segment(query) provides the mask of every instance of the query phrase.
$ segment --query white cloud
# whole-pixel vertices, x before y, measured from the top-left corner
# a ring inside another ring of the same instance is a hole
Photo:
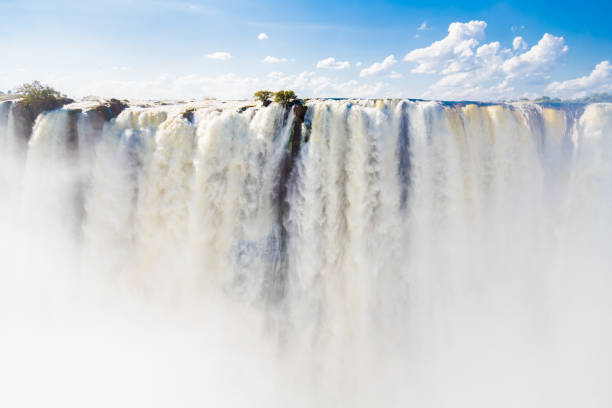
[[[250,97],[256,89],[293,89],[300,97],[370,97],[393,96],[387,82],[378,82],[371,84],[362,83],[356,80],[338,81],[327,76],[318,75],[317,73],[305,71],[297,74],[287,74],[280,72],[272,72],[264,77],[245,77],[229,74],[218,77],[200,77],[196,76],[177,78],[175,86],[180,85],[180,89],[200,89],[201,95],[210,95],[222,97]]]
[[[515,50],[523,50],[527,49],[527,44],[521,36],[518,36],[514,38],[512,43],[514,51]]]
[[[486,21],[471,21],[467,23],[456,22],[449,25],[447,36],[441,40],[436,41],[427,47],[413,50],[406,55],[404,60],[418,64],[411,72],[442,75],[438,81],[430,85],[424,96],[443,99],[502,99],[511,97],[515,91],[514,87],[529,78],[533,87],[533,81],[545,79],[543,74],[550,72],[558,63],[568,49],[563,38],[546,33],[536,45],[521,53],[528,46],[521,37],[516,37],[513,42],[514,53],[509,49],[502,49],[500,43],[496,41],[480,45],[480,41],[485,38]]]
[[[275,71],[268,73],[267,77],[268,76],[270,78],[281,78],[285,76],[285,73],[280,71]]]
[[[264,40],[268,39],[268,35],[267,34],[262,32],[263,33],[261,33],[257,36],[258,40]]]
[[[398,79],[403,78],[403,75],[400,73],[393,71],[389,74],[389,78],[394,79]]]
[[[350,68],[350,63],[347,61],[336,61],[334,57],[330,57],[325,59],[318,61],[316,67],[319,68],[339,70],[341,70]]]
[[[539,42],[525,53],[513,57],[505,61],[503,65],[503,70],[511,77],[515,77],[521,75],[527,76],[549,72],[556,64],[559,58],[569,50],[563,37],[559,37],[546,33]]]
[[[439,72],[446,73],[457,72],[457,70],[461,70],[465,62],[470,61],[474,55],[474,49],[478,44],[478,40],[484,38],[484,32],[487,25],[485,21],[471,21],[467,23],[455,22],[449,25],[448,34],[444,39],[435,42],[427,47],[413,50],[404,56],[404,61],[415,62],[419,64],[411,71],[417,73],[435,73]]]
[[[353,80],[344,81],[328,76],[320,75],[315,72],[302,72],[295,74],[288,74],[276,71],[263,76],[243,76],[231,73],[217,76],[196,75],[176,76],[165,74],[153,79],[125,80],[107,80],[91,81],[76,89],[66,90],[75,95],[97,95],[101,97],[118,97],[137,99],[176,99],[214,97],[232,99],[250,98],[257,89],[292,89],[301,97],[355,97],[360,98],[409,96],[400,94],[386,82],[380,81],[369,83]],[[120,96],[115,92],[120,89]]]
[[[355,66],[357,67],[361,67],[362,66],[362,62],[360,61],[356,63]]]
[[[274,81],[269,87],[281,89],[286,88],[295,90],[300,95],[308,95],[324,97],[340,96],[345,97],[375,97],[389,93],[388,84],[383,82],[379,82],[372,84],[366,84],[353,80],[342,82],[337,81],[329,77],[317,75],[315,72],[303,72],[296,75],[292,75],[268,77]]]
[[[284,63],[288,62],[288,59],[283,57],[279,58],[271,56],[266,56],[263,61],[263,62],[268,63]]]
[[[207,54],[206,57],[210,59],[221,60],[228,60],[232,58],[232,56],[230,53],[226,52],[213,52],[215,53]]]
[[[605,60],[598,63],[589,75],[573,79],[560,82],[552,82],[546,87],[546,91],[556,96],[577,97],[581,97],[591,93],[602,92],[612,92],[612,66],[609,61]]]
[[[420,26],[419,25],[418,30],[422,31],[424,30],[428,30],[429,28],[427,21],[423,21],[425,22],[422,22]]]
[[[362,70],[361,69],[360,76],[363,77],[372,75],[376,75],[385,72],[392,66],[397,63],[397,61],[393,54],[386,57],[381,63],[377,62],[373,64],[369,67]]]

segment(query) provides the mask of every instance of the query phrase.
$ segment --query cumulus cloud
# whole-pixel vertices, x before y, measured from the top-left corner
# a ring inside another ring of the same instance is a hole
[[[378,82],[371,84],[361,83],[356,80],[342,81],[338,81],[326,76],[317,75],[315,72],[303,72],[295,75],[285,75],[270,77],[270,74],[268,79],[275,81],[268,87],[281,89],[286,88],[295,90],[300,95],[308,95],[324,97],[340,96],[345,97],[376,97],[390,95],[390,91],[387,83],[383,82]]]
[[[257,36],[258,40],[264,40],[268,39],[268,35],[267,34],[262,32],[263,33],[261,33]]]
[[[218,51],[220,52],[216,52],[209,54],[206,55],[207,58],[217,60],[228,60],[232,58],[232,56],[230,53],[226,52],[222,52]]]
[[[390,67],[397,63],[397,61],[393,54],[387,57],[381,62],[377,62],[373,64],[369,67],[364,69],[360,71],[360,76],[363,77],[380,74],[388,71]]]
[[[568,50],[564,38],[545,33],[537,44],[526,51],[527,45],[521,37],[516,37],[513,42],[514,53],[511,49],[503,49],[498,41],[480,44],[485,37],[486,22],[474,20],[466,23],[456,22],[449,25],[447,36],[426,47],[413,50],[404,56],[404,61],[417,63],[412,72],[442,75],[440,79],[429,87],[424,96],[433,98],[504,99],[512,96],[516,85],[527,78],[541,80],[545,79],[543,74],[550,72]]]
[[[460,70],[465,69],[464,65],[470,63],[474,55],[474,49],[478,44],[480,39],[484,38],[484,32],[487,25],[485,21],[478,21],[474,20],[467,23],[453,22],[448,29],[448,35],[443,39],[435,42],[427,47],[413,50],[404,56],[404,61],[414,62],[418,65],[411,71],[417,73],[435,73],[439,72],[446,73],[456,72]]]
[[[515,50],[524,50],[527,48],[527,44],[521,36],[518,36],[514,38],[512,43],[514,51]]]
[[[356,63],[355,66],[357,67],[361,67],[362,66],[362,62],[360,61]]]
[[[612,92],[612,66],[607,59],[598,63],[589,75],[573,79],[560,82],[552,82],[546,87],[546,91],[556,96],[575,97],[583,97],[590,93],[603,92]]]
[[[271,56],[266,56],[263,61],[263,62],[268,63],[284,63],[288,62],[288,59],[283,57],[279,58]]]
[[[420,26],[419,25],[418,30],[422,31],[430,29],[429,28],[427,21],[423,21],[425,22],[422,22]]]
[[[519,75],[530,75],[539,74],[550,71],[554,67],[560,56],[566,53],[568,49],[563,37],[559,37],[546,33],[539,42],[525,53],[512,57],[504,62],[503,69],[510,77],[515,77]]]
[[[394,79],[398,79],[403,78],[403,75],[400,73],[393,71],[389,74],[389,78]]]
[[[316,67],[319,68],[328,69],[341,70],[350,68],[350,63],[347,61],[336,61],[334,57],[330,57],[325,59],[318,61]]]
[[[292,74],[275,71],[263,76],[244,76],[231,73],[217,76],[197,75],[174,76],[167,74],[161,75],[153,79],[125,80],[103,80],[90,82],[77,89],[69,90],[74,94],[87,95],[94,94],[103,97],[115,97],[117,88],[122,90],[122,97],[138,99],[176,99],[213,97],[233,99],[250,98],[255,90],[262,89],[292,89],[301,97],[357,97],[361,98],[407,96],[398,94],[396,90],[391,88],[387,82],[381,81],[367,83],[356,80],[343,81],[332,77],[308,71]]]

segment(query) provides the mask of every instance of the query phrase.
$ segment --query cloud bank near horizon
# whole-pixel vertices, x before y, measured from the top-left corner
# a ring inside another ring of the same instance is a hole
[[[569,48],[564,37],[544,32],[540,39],[530,47],[522,36],[515,36],[510,44],[504,45],[499,41],[486,41],[487,21],[474,20],[466,22],[454,22],[449,25],[446,36],[435,40],[423,47],[410,50],[399,60],[392,52],[382,59],[368,62],[367,57],[352,61],[336,56],[325,56],[312,64],[314,69],[295,69],[295,60],[285,57],[269,55],[264,51],[258,62],[276,66],[277,70],[257,75],[243,75],[230,72],[213,75],[206,73],[176,74],[164,72],[150,78],[121,78],[137,70],[133,68],[118,69],[111,67],[113,75],[98,75],[97,79],[85,82],[75,82],[69,78],[50,78],[45,81],[67,93],[77,96],[94,95],[149,99],[158,98],[194,98],[211,96],[225,98],[248,98],[258,89],[292,89],[303,97],[421,97],[431,99],[464,99],[497,100],[544,95],[566,97],[581,97],[591,93],[612,92],[612,67],[607,59],[598,63],[591,72],[575,78],[553,81],[550,74],[567,61]],[[252,64],[256,62],[232,50],[203,53],[208,64]],[[430,82],[424,91],[416,94],[394,82],[407,78]],[[433,28],[424,21],[416,30],[428,33]],[[256,38],[267,48],[268,35],[262,32]],[[0,71],[0,82],[7,74]],[[280,66],[284,67],[283,72],[277,71]]]

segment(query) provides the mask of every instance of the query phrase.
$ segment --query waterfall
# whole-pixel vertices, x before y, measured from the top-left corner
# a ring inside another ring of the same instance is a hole
[[[239,103],[210,101],[199,104],[154,104],[130,107],[98,129],[87,110],[71,106],[39,115],[29,141],[15,133],[11,102],[0,103],[0,295],[1,383],[11,390],[0,401],[20,401],[25,406],[227,406],[604,407],[612,403],[609,379],[612,374],[612,296],[610,233],[612,226],[612,104],[569,105],[445,103],[407,100],[310,100],[303,122],[292,108],[276,105],[240,108]]]

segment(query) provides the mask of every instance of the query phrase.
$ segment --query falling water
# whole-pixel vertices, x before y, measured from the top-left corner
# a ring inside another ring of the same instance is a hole
[[[231,103],[200,104],[190,119],[183,104],[128,108],[97,131],[88,114],[67,108],[39,115],[28,143],[15,133],[11,102],[0,104],[0,222],[0,384],[7,389],[0,397],[3,406],[122,407],[164,406],[563,407],[609,407],[612,401],[609,379],[612,374],[612,296],[610,233],[612,226],[612,104],[550,107],[523,103],[491,105],[407,101],[311,100],[302,125],[292,110],[275,104],[265,108],[238,109]],[[290,152],[295,137],[301,137],[300,151]]]

